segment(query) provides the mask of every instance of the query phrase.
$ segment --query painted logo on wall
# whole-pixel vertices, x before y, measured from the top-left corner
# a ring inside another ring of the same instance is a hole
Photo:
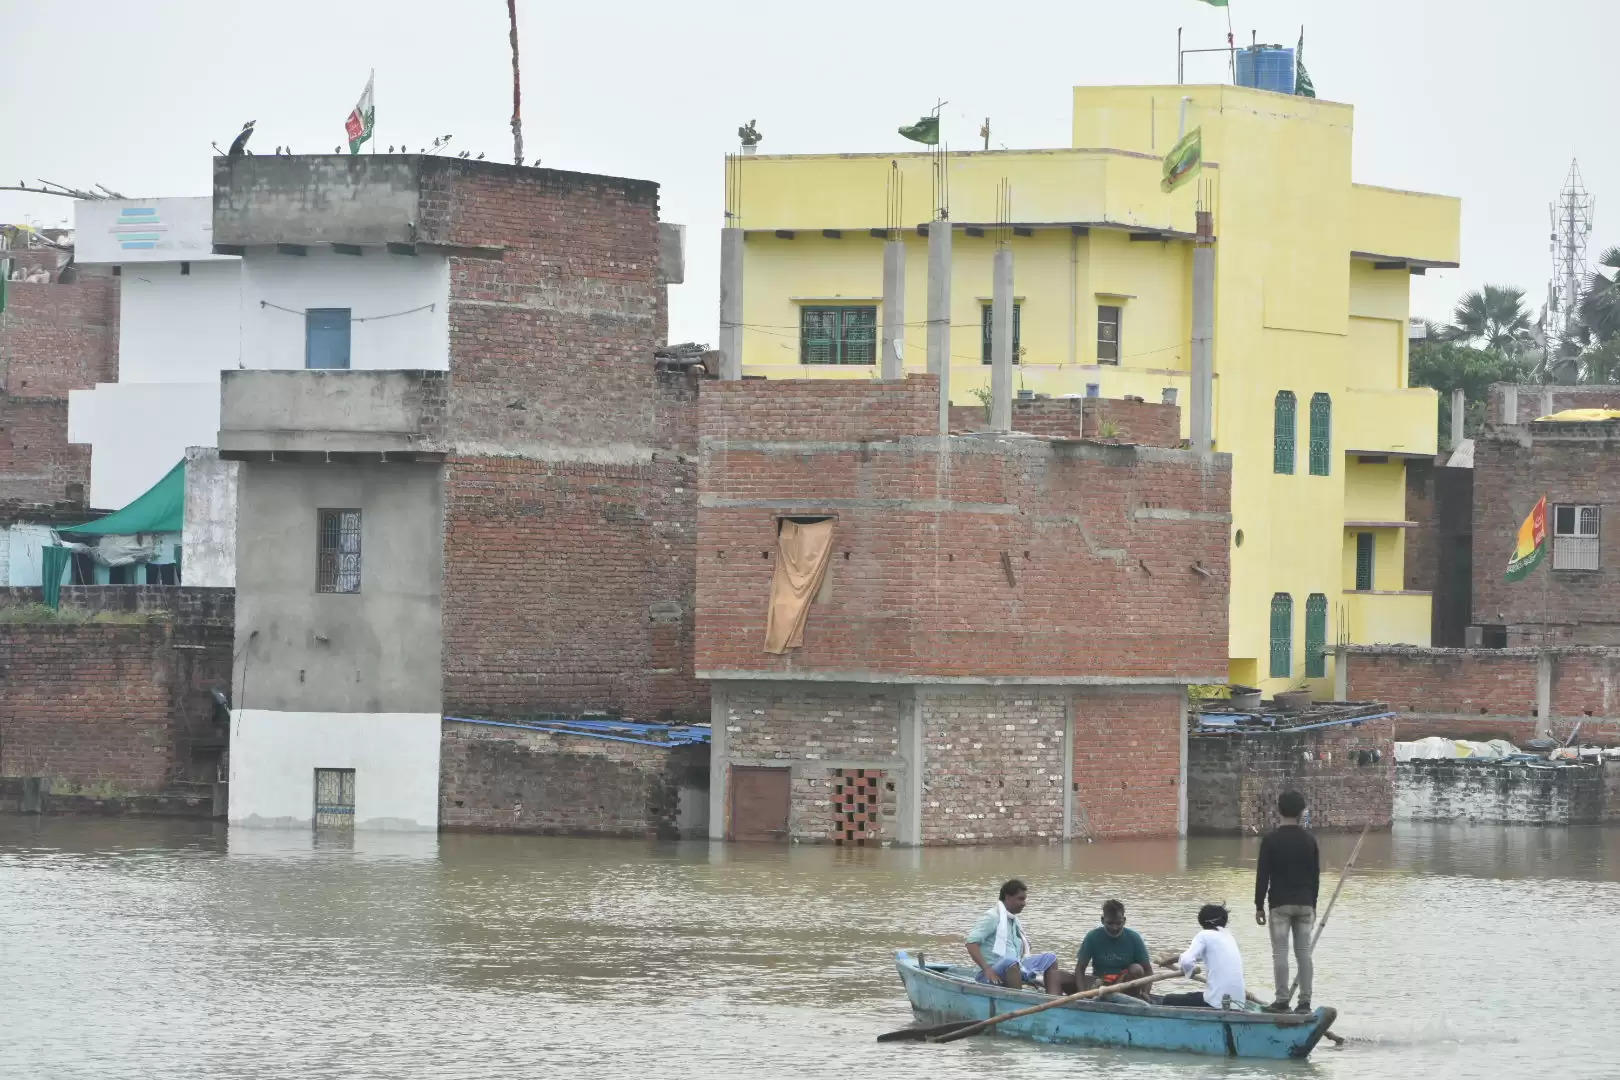
[[[121,248],[127,250],[155,249],[160,239],[160,234],[167,231],[167,226],[161,221],[156,207],[127,207],[120,210],[116,224],[109,230],[117,239]]]

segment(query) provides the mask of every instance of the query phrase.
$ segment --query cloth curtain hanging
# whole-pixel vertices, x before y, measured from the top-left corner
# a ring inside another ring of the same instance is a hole
[[[778,556],[773,576],[767,616],[765,651],[776,655],[801,646],[810,604],[824,581],[831,550],[835,521],[830,519],[803,524],[788,520],[781,522],[778,538]]]

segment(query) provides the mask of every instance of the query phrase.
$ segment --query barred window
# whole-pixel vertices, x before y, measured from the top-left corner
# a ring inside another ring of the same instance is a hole
[[[1097,305],[1097,358],[1099,363],[1120,364],[1120,336],[1122,308],[1117,305]]]
[[[1325,677],[1326,667],[1325,659],[1327,612],[1327,596],[1317,593],[1309,595],[1306,606],[1305,677],[1314,678]]]
[[[876,309],[873,305],[844,307],[815,306],[801,308],[801,360],[802,364],[833,365],[870,365],[876,363],[877,350]]]
[[[981,310],[981,360],[983,364],[993,363],[993,304],[983,304]],[[1015,364],[1019,363],[1019,352],[1021,345],[1021,303],[1013,303],[1011,362]]]
[[[1356,591],[1368,591],[1373,590],[1375,538],[1374,533],[1362,532],[1356,535],[1355,585]]]
[[[1558,504],[1553,507],[1552,570],[1596,570],[1600,568],[1600,507],[1593,505]]]
[[[1289,678],[1292,673],[1291,645],[1292,641],[1292,596],[1286,593],[1276,593],[1271,600],[1270,619],[1270,661],[1269,672],[1271,678]]]
[[[1296,398],[1292,391],[1283,390],[1276,395],[1274,406],[1274,472],[1278,474],[1293,474],[1295,470]]]
[[[357,509],[323,509],[318,511],[317,593],[359,593],[361,588],[361,511]]]

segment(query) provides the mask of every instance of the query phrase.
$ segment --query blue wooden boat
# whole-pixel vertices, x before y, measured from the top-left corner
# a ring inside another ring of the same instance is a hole
[[[1336,1009],[1320,1007],[1310,1014],[1286,1014],[1172,1007],[1126,1002],[1121,994],[1106,1000],[1082,1000],[996,1025],[990,1032],[1052,1043],[1115,1047],[1132,1047],[1250,1058],[1302,1059],[1308,1056],[1336,1019]],[[896,953],[897,968],[919,1023],[929,1025],[981,1020],[1051,1000],[1044,994],[976,982],[973,967],[923,963],[908,950]]]

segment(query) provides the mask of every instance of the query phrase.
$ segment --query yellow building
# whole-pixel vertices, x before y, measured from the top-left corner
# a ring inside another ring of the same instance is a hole
[[[1351,183],[1352,107],[1232,86],[1076,87],[1071,149],[958,153],[948,156],[950,218],[953,222],[951,392],[955,403],[972,403],[990,380],[986,329],[996,243],[1009,242],[1015,261],[1017,389],[1036,393],[1188,400],[1191,365],[1191,291],[1196,199],[1212,212],[1215,238],[1214,448],[1233,454],[1230,678],[1275,692],[1308,679],[1320,694],[1332,689],[1334,641],[1429,644],[1430,596],[1404,590],[1405,461],[1435,453],[1437,394],[1406,385],[1410,274],[1458,263],[1459,200]],[[883,244],[891,194],[898,190],[906,250],[905,369],[926,370],[927,240],[918,226],[932,217],[931,154],[740,156],[727,173],[729,224],[743,229],[742,362],[745,375],[872,379],[882,315]],[[1202,128],[1203,171],[1170,194],[1160,188],[1162,157],[1175,141],[1184,97],[1187,129]],[[1010,215],[995,209],[1003,180],[1010,189]]]

